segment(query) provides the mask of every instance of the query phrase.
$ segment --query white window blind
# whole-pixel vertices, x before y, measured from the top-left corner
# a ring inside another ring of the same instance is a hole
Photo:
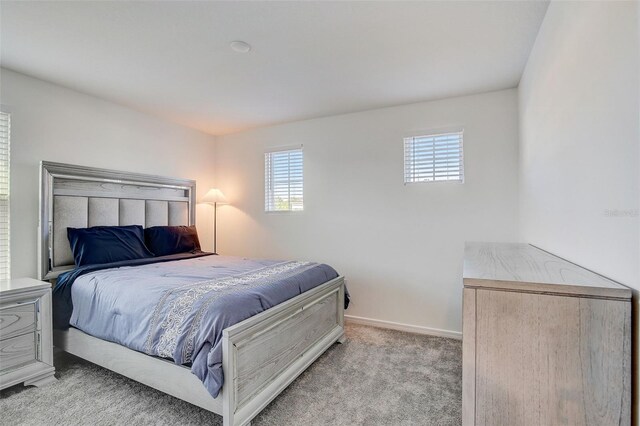
[[[8,279],[10,276],[10,257],[9,252],[10,248],[9,219],[9,200],[10,184],[9,180],[10,174],[9,166],[10,150],[10,115],[0,111],[0,279]]]
[[[464,182],[463,141],[463,131],[454,132],[404,138],[404,183],[445,181]]]
[[[286,211],[299,211],[303,210],[303,150],[300,148],[265,153],[265,211],[269,212]]]

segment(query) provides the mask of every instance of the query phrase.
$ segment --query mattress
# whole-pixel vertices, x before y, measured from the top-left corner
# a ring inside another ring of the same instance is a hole
[[[170,258],[142,264],[121,264],[75,271],[61,278],[54,291],[54,306],[61,310],[63,306],[71,307],[68,324],[98,338],[114,342],[147,354],[171,359],[177,364],[190,366],[192,371],[203,383],[213,397],[217,396],[223,386],[222,359],[222,330],[318,286],[338,276],[337,272],[328,265],[311,262],[261,260],[215,255],[184,256],[176,260]]]

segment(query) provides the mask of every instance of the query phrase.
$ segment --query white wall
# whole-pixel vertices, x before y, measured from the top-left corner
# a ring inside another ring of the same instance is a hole
[[[12,113],[11,144],[11,224],[12,276],[37,276],[37,240],[39,181],[39,162],[43,160],[178,177],[197,179],[197,193],[202,196],[213,183],[214,151],[214,137],[169,123],[109,102],[1,68],[0,75],[0,104]],[[211,249],[211,209],[205,205],[197,207],[197,224],[204,249]]]
[[[220,208],[218,252],[225,254],[278,258],[299,258],[329,263],[347,277],[353,303],[347,313],[356,316],[457,332],[461,331],[461,275],[464,240],[512,241],[517,238],[517,90],[507,90],[485,94],[409,105],[317,119],[252,130],[218,138],[216,145],[216,180],[232,204]],[[466,181],[463,185],[448,183],[403,185],[403,138],[407,133],[463,125]],[[304,213],[264,213],[264,153],[267,148],[304,144]]]
[[[638,2],[553,2],[549,7],[519,87],[520,123],[520,202],[522,238],[541,247],[638,290],[640,286],[639,207],[640,197],[639,170],[640,112]],[[639,327],[636,290],[635,334]],[[640,350],[636,343],[636,361]]]

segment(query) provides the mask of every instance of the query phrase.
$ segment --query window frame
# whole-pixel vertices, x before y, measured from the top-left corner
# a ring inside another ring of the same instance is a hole
[[[295,213],[304,212],[304,152],[303,145],[296,145],[292,146],[276,147],[266,150],[264,153],[264,212],[268,214]],[[289,176],[287,184],[289,192],[288,199],[289,209],[269,209],[269,207],[275,205],[274,197],[275,199],[274,189],[268,187],[269,183],[273,181],[273,167],[269,170],[267,170],[268,165],[272,163],[274,154],[283,153],[287,153],[290,152],[300,152],[301,158],[300,187],[301,195],[301,209],[296,209],[292,208],[291,197],[291,177]]]
[[[6,215],[6,230],[7,234],[6,245],[6,263],[4,266],[6,270],[6,275],[4,276],[0,272],[0,279],[11,279],[11,160],[11,127],[12,115],[10,111],[3,107],[0,107],[0,115],[6,116],[7,127],[6,132],[6,177],[7,181],[6,194],[0,193],[0,198],[5,199],[6,197],[6,206],[7,210]],[[0,255],[2,252],[2,245],[0,245]]]
[[[402,153],[403,157],[403,181],[404,185],[425,184],[434,184],[438,183],[443,184],[464,184],[466,179],[465,167],[464,142],[464,136],[465,130],[463,126],[455,126],[457,127],[435,129],[420,131],[408,134],[403,137],[402,143],[403,149]],[[460,154],[459,179],[431,180],[407,181],[407,167],[408,163],[407,154],[407,139],[426,138],[432,138],[454,134],[459,134],[460,136],[459,150]]]

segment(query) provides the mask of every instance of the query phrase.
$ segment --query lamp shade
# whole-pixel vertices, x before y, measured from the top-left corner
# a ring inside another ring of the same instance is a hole
[[[211,188],[205,195],[201,200],[202,203],[213,204],[228,204],[228,201],[224,195],[220,190],[215,188]]]

